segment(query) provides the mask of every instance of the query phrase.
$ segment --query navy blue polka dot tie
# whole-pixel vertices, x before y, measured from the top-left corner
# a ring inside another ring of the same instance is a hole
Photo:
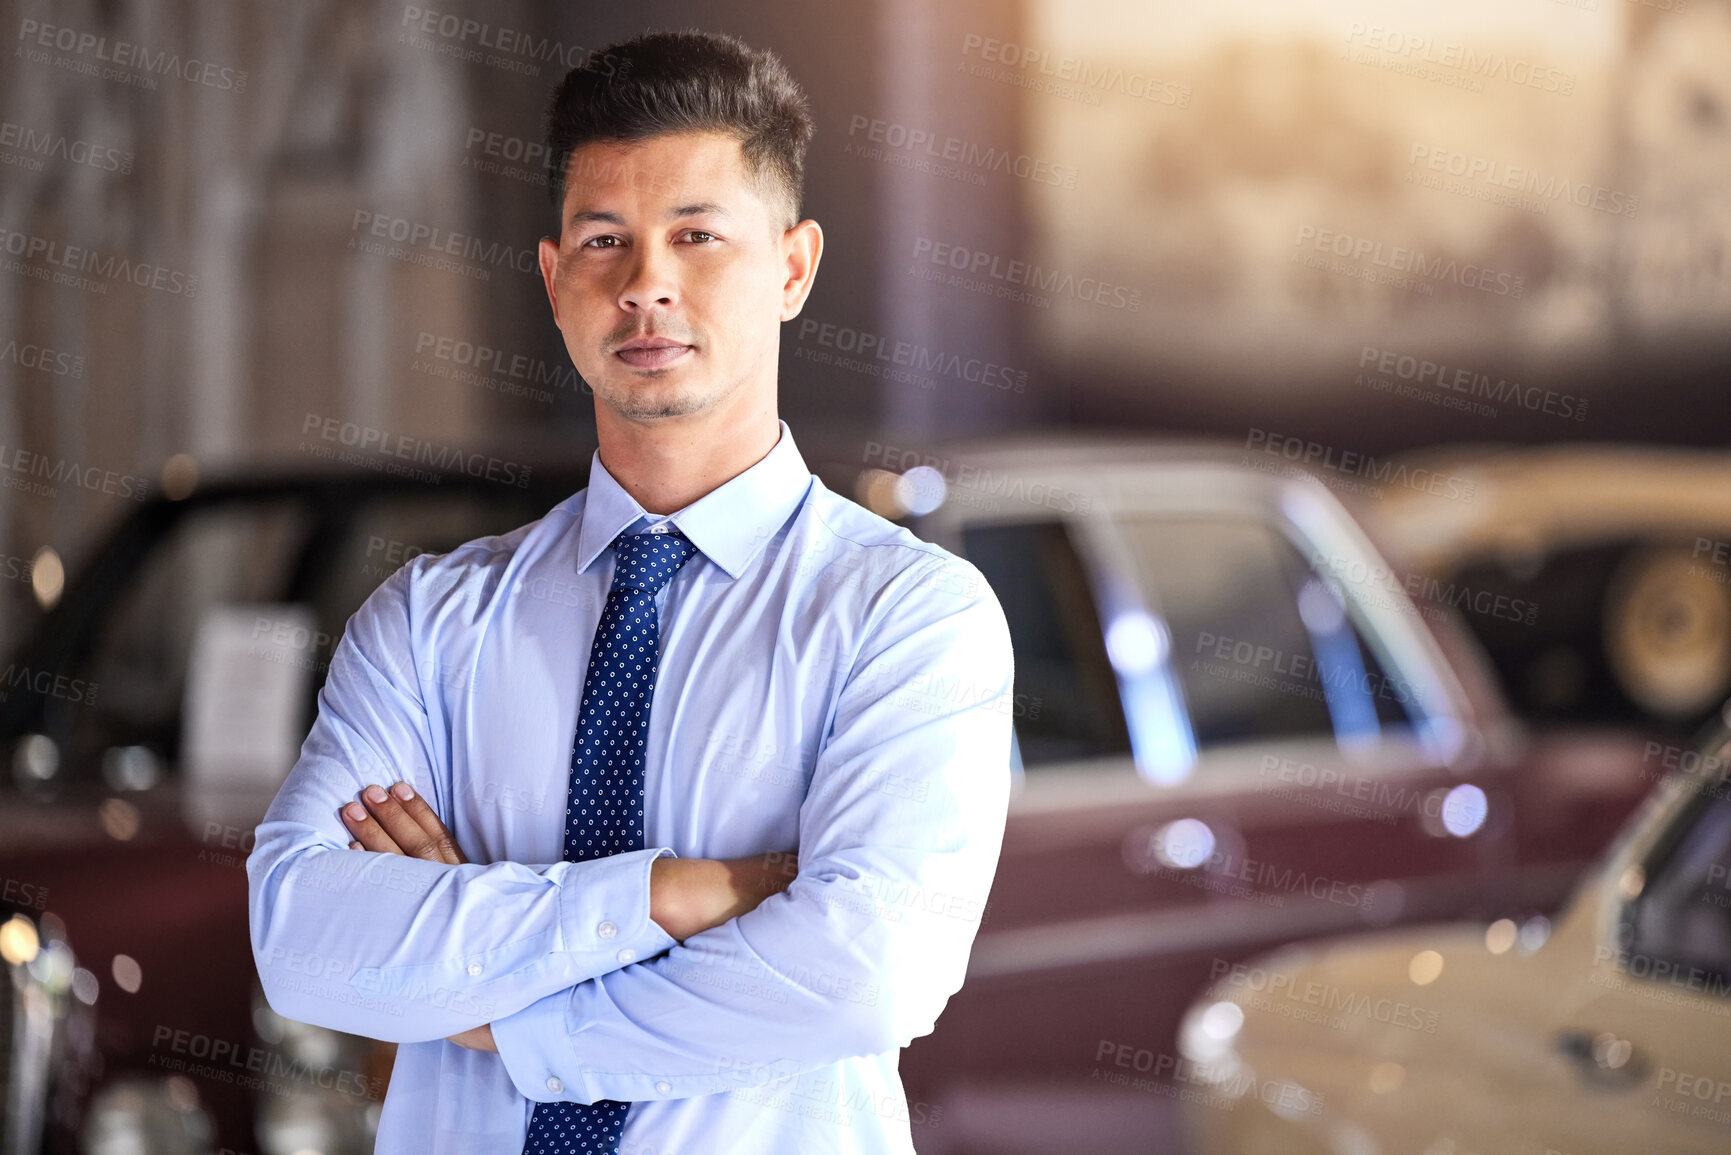
[[[659,631],[655,595],[696,552],[696,548],[676,531],[619,536],[614,542],[615,566],[613,581],[592,647],[574,741],[563,858],[575,862],[643,849],[643,783],[645,740],[659,649]],[[523,1155],[615,1155],[630,1103],[601,1100],[589,1105],[567,1102],[536,1103]]]

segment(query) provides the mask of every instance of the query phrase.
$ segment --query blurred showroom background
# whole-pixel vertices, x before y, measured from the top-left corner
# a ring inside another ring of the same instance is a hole
[[[903,1059],[907,1103],[846,1105],[905,1116],[920,1152],[1601,1152],[1731,1150],[1731,841],[1722,714],[1731,682],[1731,0],[724,0],[611,5],[464,0],[6,0],[0,99],[0,951],[6,1121],[0,1153],[369,1151],[391,1050],[272,1013],[245,937],[249,833],[294,757],[346,616],[405,559],[528,522],[583,485],[594,442],[593,402],[551,323],[533,253],[552,225],[539,120],[553,83],[589,51],[653,28],[726,30],[778,53],[809,92],[815,122],[804,204],[827,238],[816,291],[782,336],[781,411],[824,482],[977,562],[1003,603],[1017,644],[1018,797],[966,987]]]

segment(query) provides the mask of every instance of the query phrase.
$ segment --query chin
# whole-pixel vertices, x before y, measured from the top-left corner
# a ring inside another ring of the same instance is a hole
[[[611,408],[625,418],[633,420],[649,420],[690,415],[708,408],[717,398],[701,388],[690,386],[660,387],[658,383],[652,382],[646,386],[598,391],[597,396]]]

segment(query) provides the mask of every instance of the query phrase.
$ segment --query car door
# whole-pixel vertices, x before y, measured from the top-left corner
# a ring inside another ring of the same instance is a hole
[[[968,977],[931,1040],[903,1057],[910,1086],[954,1077],[1001,1082],[1087,1080],[1101,1049],[1126,1045],[1151,1053],[1155,1075],[1177,1067],[1175,1033],[1184,1005],[1219,966],[1283,941],[1422,914],[1448,902],[1485,861],[1472,839],[1449,835],[1444,809],[1462,833],[1479,834],[1484,815],[1447,799],[1463,782],[1446,755],[1459,752],[1464,721],[1447,679],[1409,639],[1379,635],[1351,588],[1311,562],[1313,551],[1272,490],[1229,473],[1192,469],[1102,479],[1081,474],[1042,479],[1038,493],[1082,493],[1073,513],[1007,503],[954,520],[946,543],[979,565],[1006,610],[1018,663],[1014,723],[1023,767],[996,880]],[[1349,533],[1336,532],[1330,549],[1359,548]],[[1430,702],[1402,704],[1415,688]]]
[[[1145,835],[1190,812],[1175,797],[1138,777],[1093,587],[1075,527],[1053,517],[968,526],[961,544],[995,589],[1009,619],[1017,667],[1013,711],[1020,775],[994,888],[983,916],[966,986],[951,1002],[933,1039],[922,1040],[903,1057],[910,1087],[964,1073],[971,1079],[1061,1078],[1085,1067],[1102,1029],[1116,1037],[1148,1003],[1169,997],[1142,962],[1148,943],[1203,912],[1208,899],[1198,877],[1148,858]]]
[[[1472,720],[1453,679],[1400,589],[1353,579],[1381,564],[1339,507],[1301,489],[1264,502],[1212,497],[1120,507],[1111,527],[1155,614],[1170,633],[1173,669],[1198,754],[1196,764],[1176,787],[1212,801],[1221,824],[1206,835],[1214,850],[1200,869],[1226,884],[1209,887],[1211,916],[1223,944],[1253,926],[1268,944],[1322,933],[1462,914],[1474,909],[1490,876],[1513,862],[1511,815],[1490,769],[1473,761]],[[1294,517],[1300,501],[1315,507]]]
[[[1723,1151],[1731,1142],[1731,972],[1731,788],[1722,771],[1731,749],[1721,741],[1714,757],[1721,772],[1686,779],[1689,801],[1653,847],[1603,883],[1618,911],[1605,925],[1590,958],[1579,951],[1546,1039],[1568,1074],[1559,1076],[1560,1092],[1541,1111],[1559,1149],[1590,1154],[1618,1151],[1689,1152]]]

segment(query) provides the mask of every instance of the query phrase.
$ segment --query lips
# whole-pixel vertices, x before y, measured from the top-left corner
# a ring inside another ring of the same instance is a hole
[[[615,352],[617,357],[634,367],[649,369],[664,367],[674,363],[695,347],[660,337],[645,337],[629,341]]]

